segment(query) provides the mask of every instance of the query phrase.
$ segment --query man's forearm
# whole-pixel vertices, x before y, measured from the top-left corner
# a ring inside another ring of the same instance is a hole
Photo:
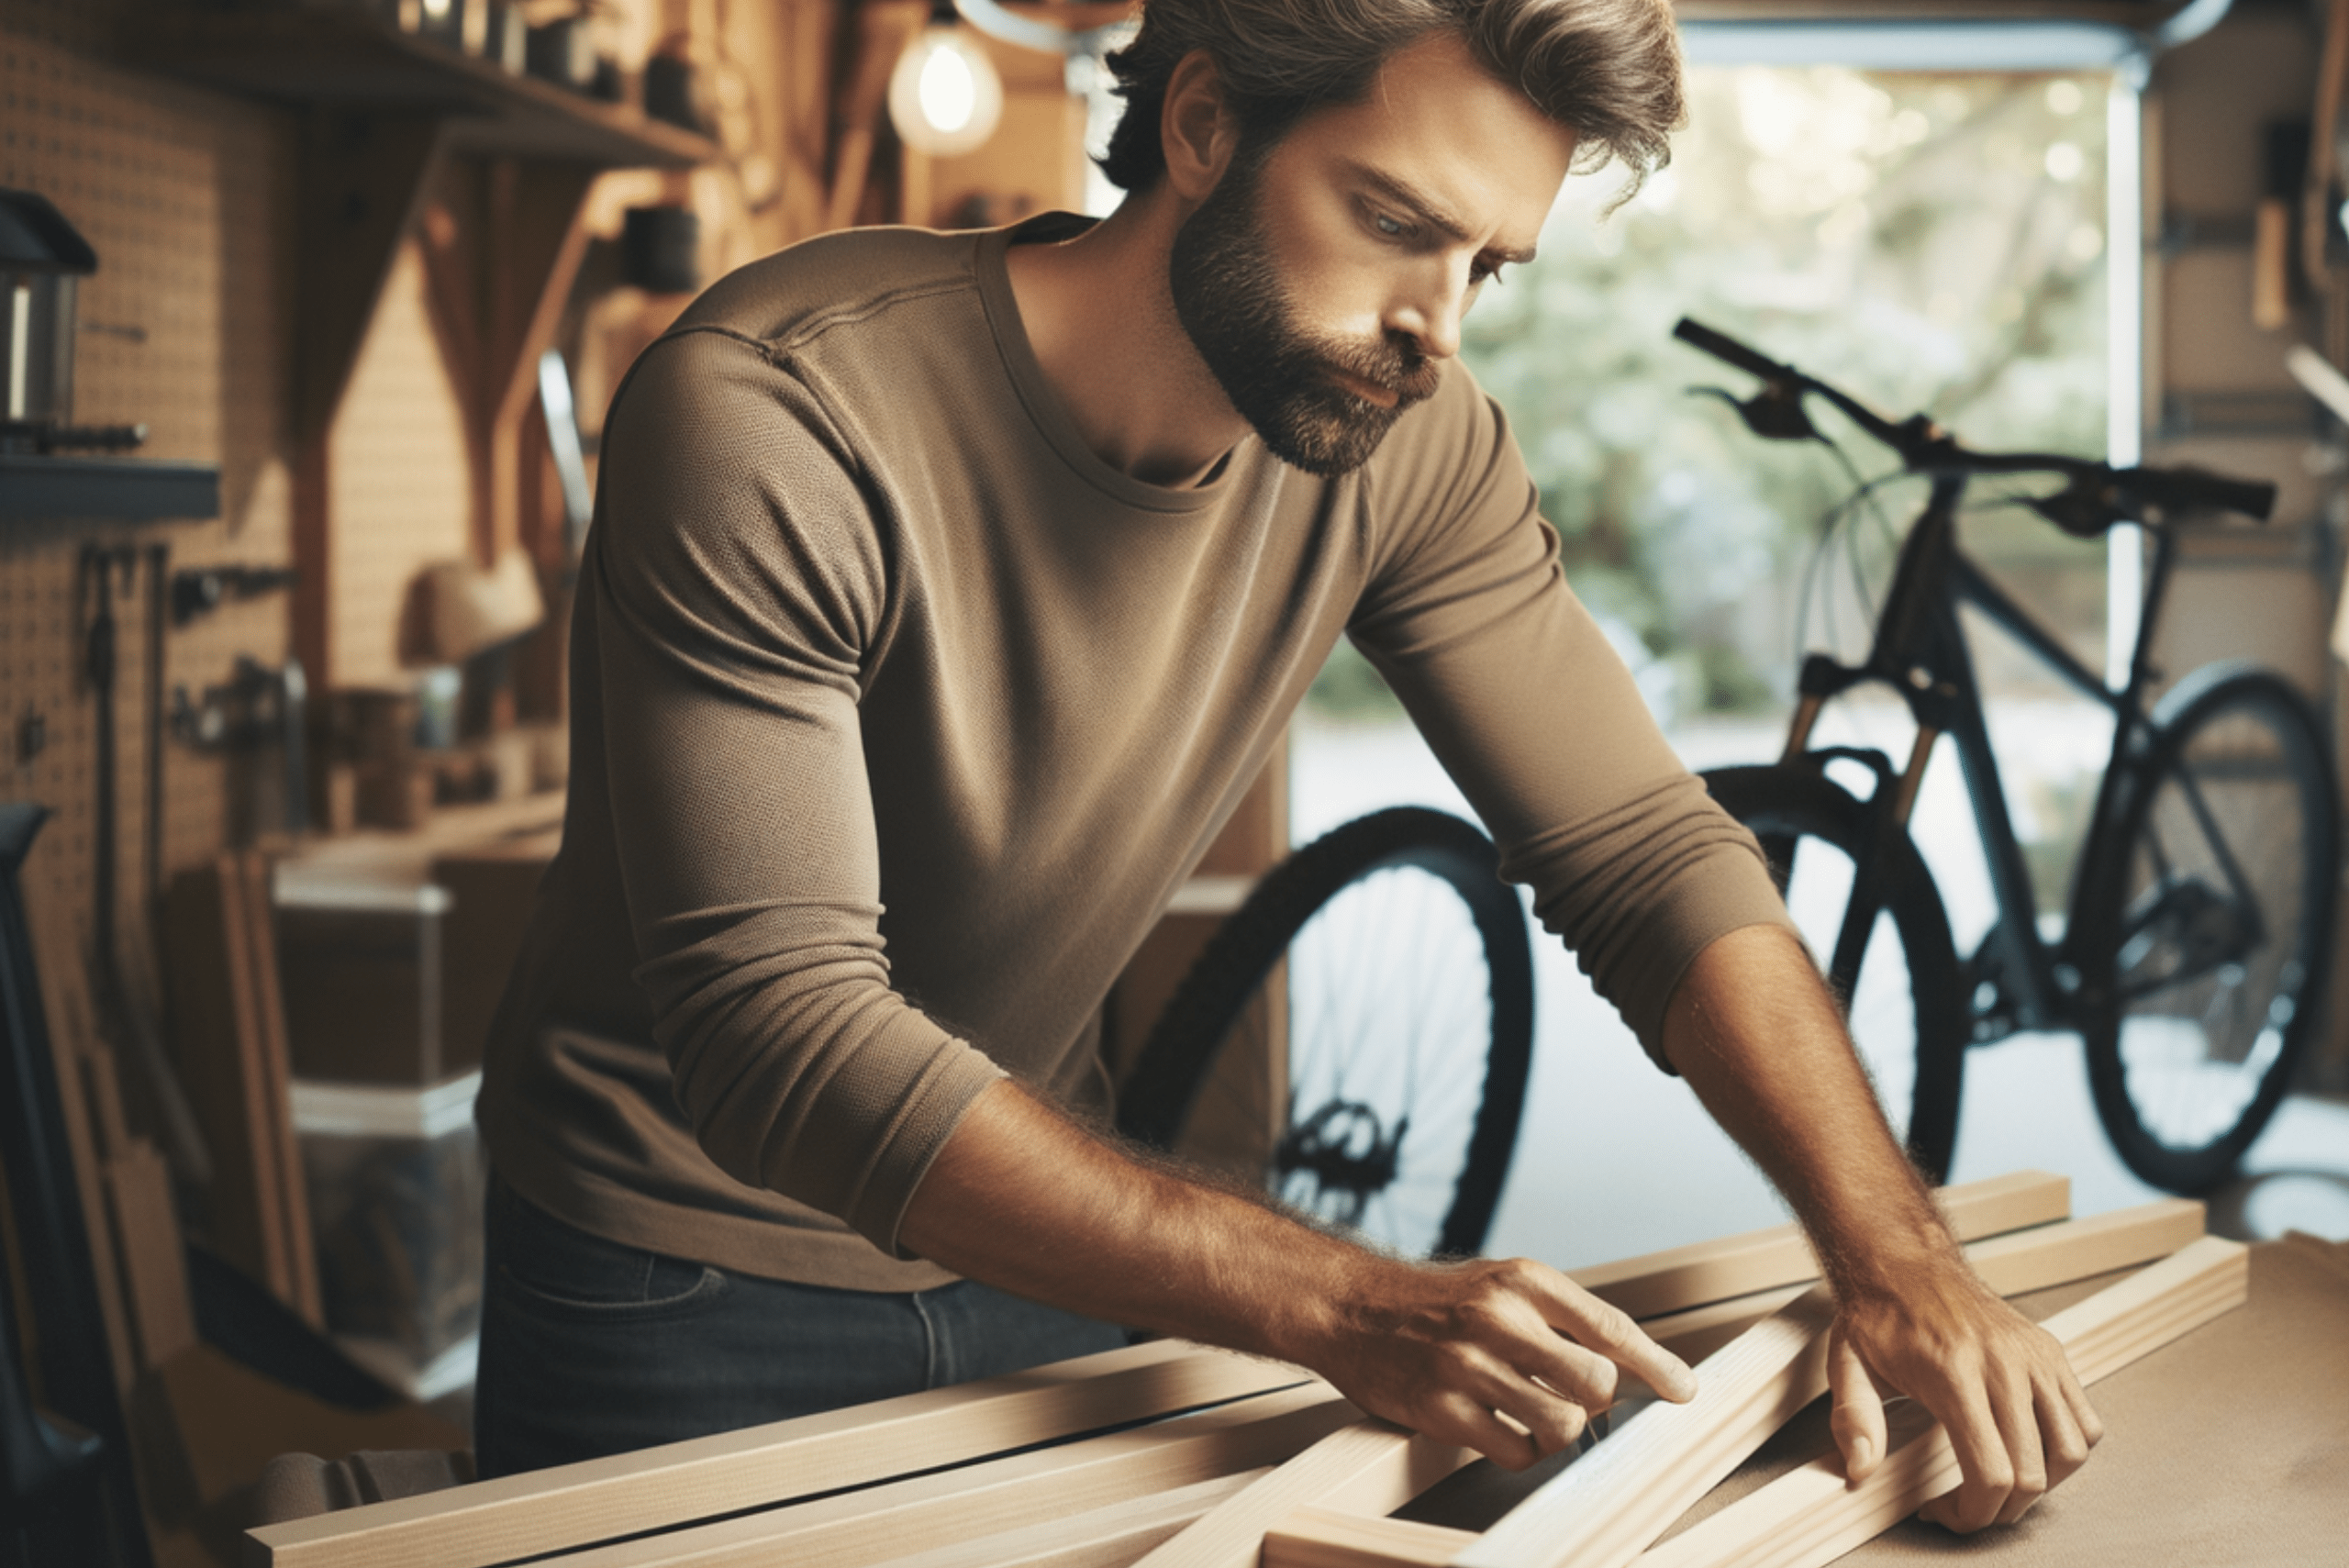
[[[1792,935],[1774,927],[1752,927],[1718,938],[1690,964],[1666,1011],[1664,1052],[1719,1123],[1752,1156],[1796,1210],[1839,1292],[1884,1284],[1887,1271],[1957,1260],[1956,1245],[1888,1128],[1824,985]]]
[[[2057,1342],[1990,1292],[1972,1272],[1928,1194],[1893,1140],[1826,991],[1794,938],[1777,928],[1753,927],[1718,939],[1692,962],[1666,1012],[1664,1051],[1716,1118],[1753,1155],[1798,1210],[1837,1295],[1839,1311],[1829,1351],[1833,1430],[1855,1481],[1883,1460],[1887,1440],[1882,1391],[1913,1395],[1948,1430],[1965,1478],[1959,1488],[1927,1504],[1923,1516],[1962,1530],[2013,1520],[2083,1462],[2102,1430]]]
[[[1007,1081],[980,1095],[918,1186],[900,1228],[907,1247],[966,1276],[1072,1311],[1296,1362],[1319,1373],[1366,1410],[1520,1469],[1575,1440],[1588,1412],[1612,1404],[1622,1370],[1676,1399],[1694,1395],[1688,1370],[1619,1313],[1544,1265],[1516,1260],[1421,1265],[1378,1254],[1313,1229],[1260,1202],[1134,1158],[1088,1133]]]
[[[911,1250],[950,1269],[1094,1318],[1290,1360],[1302,1360],[1339,1292],[1371,1257],[1259,1203],[1127,1157],[1006,1081],[980,1095],[918,1190],[904,1218],[901,1237]]]

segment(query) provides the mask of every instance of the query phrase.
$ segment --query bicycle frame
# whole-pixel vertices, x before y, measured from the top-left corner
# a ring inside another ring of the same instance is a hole
[[[1976,1044],[2020,1030],[2073,1028],[2079,972],[2070,949],[2086,888],[2118,821],[2122,760],[2152,731],[2144,697],[2156,673],[2146,656],[2175,562],[2171,533],[2158,527],[2127,684],[2115,693],[1956,547],[1956,520],[1966,477],[1941,475],[1904,543],[1866,662],[1854,667],[1816,652],[1806,659],[1782,761],[1852,757],[1870,766],[1879,778],[1875,798],[1884,830],[1905,832],[1932,753],[1943,735],[1954,740],[1989,874],[1998,919],[1968,963]],[[2112,743],[2075,872],[2064,936],[2052,944],[2040,937],[2033,884],[2010,817],[1959,610],[1968,604],[2009,634],[2069,686],[2108,709],[2115,719]],[[1871,682],[1888,685],[1900,695],[1918,728],[1909,758],[1898,776],[1882,752],[1809,749],[1811,733],[1825,702]],[[1830,970],[1838,975],[1855,975],[1872,921],[1874,901],[1854,897],[1852,906],[1867,918],[1848,918]]]

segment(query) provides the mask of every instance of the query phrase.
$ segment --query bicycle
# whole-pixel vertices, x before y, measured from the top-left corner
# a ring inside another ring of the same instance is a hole
[[[1820,398],[1930,483],[1926,500],[1901,545],[1865,660],[1854,666],[1813,651],[1801,663],[1795,712],[1777,763],[1706,773],[1716,799],[1755,831],[1791,908],[1827,913],[1826,970],[1893,1124],[1920,1170],[1943,1181],[1954,1149],[1966,1051],[2023,1030],[2078,1030],[2099,1117],[2124,1163],[2148,1184],[2188,1195],[2222,1182],[2276,1111],[2318,1024],[2335,911],[2339,804],[2326,733],[2305,698],[2277,673],[2231,662],[2194,670],[2147,709],[2160,675],[2148,653],[2176,560],[2177,516],[2214,508],[2266,519],[2276,489],[2188,469],[2124,468],[2051,454],[1972,452],[1920,414],[1894,423],[1835,387],[1687,318],[1675,336],[1763,382],[1746,399],[1709,386],[1764,439],[1824,440],[1805,404]],[[2115,727],[2058,934],[2042,933],[2032,879],[2009,809],[1958,609],[1963,604],[1987,617],[2073,689],[2110,711]],[[2062,489],[2018,500],[2074,537],[2097,538],[2122,520],[2146,524],[2153,552],[2126,684],[2117,692],[2086,668],[1957,546],[1958,505],[1976,476],[2057,474]],[[1973,954],[1958,958],[1940,894],[1908,828],[1928,762],[1942,736],[1954,742],[1998,914]],[[1903,766],[1874,748],[1810,745],[1824,705],[1871,684],[1898,692],[1917,728]],[[1839,761],[1873,776],[1865,798],[1827,774]],[[1834,851],[1820,881],[1809,844]]]
[[[1127,1137],[1220,1167],[1308,1213],[1408,1254],[1450,1256],[1477,1253],[1488,1230],[1515,1144],[1531,1060],[1533,1007],[1531,941],[1516,891],[1498,878],[1497,851],[1480,828],[1444,812],[1408,806],[1376,812],[1335,828],[1272,868],[1216,931],[1152,1029],[1119,1095],[1118,1129]]]

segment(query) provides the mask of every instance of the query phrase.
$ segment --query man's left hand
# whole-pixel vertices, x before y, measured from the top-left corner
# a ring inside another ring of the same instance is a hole
[[[1840,1302],[1828,1351],[1833,1431],[1853,1485],[1866,1478],[1886,1458],[1885,1395],[1898,1392],[1915,1398],[1945,1427],[1961,1470],[1962,1485],[1923,1505],[1919,1517],[1962,1533],[2019,1519],[2044,1493],[2083,1465],[2103,1429],[2057,1340],[2017,1311],[1961,1264],[1939,1266],[1907,1289],[1862,1294]]]

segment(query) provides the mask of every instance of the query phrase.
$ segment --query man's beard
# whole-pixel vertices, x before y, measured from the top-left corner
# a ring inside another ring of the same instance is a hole
[[[1367,461],[1404,410],[1432,395],[1440,382],[1441,367],[1399,336],[1370,343],[1316,336],[1295,321],[1259,222],[1256,195],[1263,158],[1242,153],[1177,233],[1170,258],[1170,284],[1178,319],[1224,393],[1277,458],[1324,478],[1345,474]],[[1395,405],[1382,407],[1333,379],[1333,370],[1396,393]]]

